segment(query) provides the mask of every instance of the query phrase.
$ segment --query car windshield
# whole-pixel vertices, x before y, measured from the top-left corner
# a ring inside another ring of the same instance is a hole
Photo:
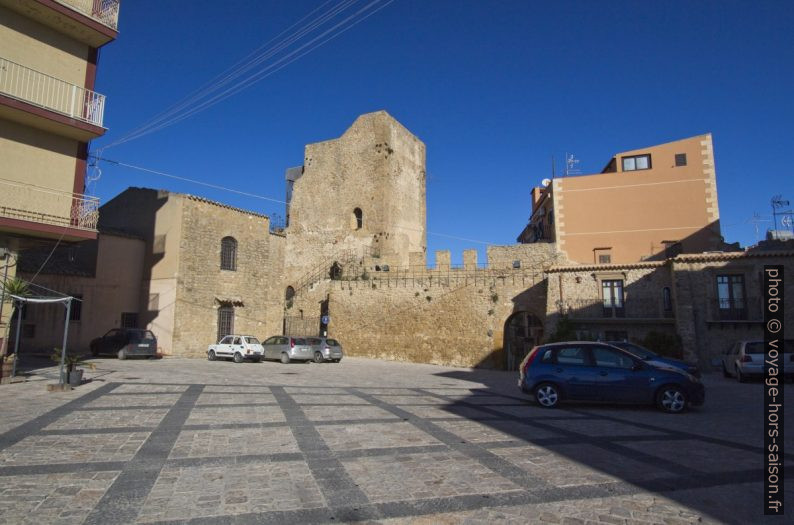
[[[635,344],[626,342],[613,342],[612,345],[627,351],[640,358],[644,360],[650,359],[657,356],[655,353],[645,348]]]
[[[140,342],[149,341],[154,341],[155,337],[151,331],[147,330],[137,330],[135,331],[130,331],[128,337],[130,342],[136,343]]]
[[[326,339],[326,344],[329,346],[340,346],[338,342],[336,340],[332,339]]]
[[[245,337],[246,342],[249,344],[260,344],[259,340],[255,337],[247,336],[249,337]]]

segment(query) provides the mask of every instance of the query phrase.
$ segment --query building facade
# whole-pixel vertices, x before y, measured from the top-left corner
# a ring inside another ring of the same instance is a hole
[[[556,178],[532,191],[532,213],[528,224],[517,238],[520,243],[554,242],[570,261],[583,264],[625,263],[666,258],[681,253],[695,253],[723,249],[720,227],[712,137],[707,134],[655,146],[623,152],[613,156],[601,173]]]
[[[721,252],[678,255],[663,261],[604,265],[561,265],[548,269],[546,332],[553,333],[564,316],[574,328],[576,339],[629,340],[642,343],[649,338],[668,342],[670,352],[708,368],[737,340],[763,340],[762,272],[765,265],[782,265],[786,275],[794,275],[794,247],[779,249],[766,249],[762,247],[742,252]],[[784,326],[794,326],[794,312],[786,311]],[[787,282],[784,292],[787,298],[794,297],[794,284]]]
[[[119,0],[0,0],[0,160],[0,254],[4,263],[2,270],[5,277],[14,276],[18,251],[51,239],[67,243],[97,238],[98,199],[85,195],[84,179],[89,141],[100,136],[106,131],[103,124],[105,97],[94,91],[99,48],[117,38]],[[0,337],[5,336],[10,305],[5,304],[0,317]]]

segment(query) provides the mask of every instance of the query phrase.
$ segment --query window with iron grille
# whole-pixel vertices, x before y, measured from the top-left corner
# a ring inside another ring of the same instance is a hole
[[[138,313],[134,312],[126,312],[121,314],[121,328],[138,328]]]
[[[224,270],[236,271],[237,241],[232,237],[224,237],[221,242],[221,269]]]
[[[74,294],[73,296],[75,300],[71,301],[70,314],[69,321],[80,321],[83,301],[83,295]]]
[[[233,333],[234,327],[234,307],[229,305],[223,305],[218,310],[217,341],[219,341],[224,337]]]

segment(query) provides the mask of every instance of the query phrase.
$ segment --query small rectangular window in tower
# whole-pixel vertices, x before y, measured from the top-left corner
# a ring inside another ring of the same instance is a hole
[[[597,264],[611,264],[611,247],[603,247],[599,248],[594,248],[594,262]]]
[[[687,158],[686,153],[678,153],[680,154],[675,154],[675,166],[677,167],[686,166],[687,164]]]

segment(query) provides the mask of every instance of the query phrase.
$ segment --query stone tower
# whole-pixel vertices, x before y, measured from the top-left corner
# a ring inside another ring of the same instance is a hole
[[[368,253],[380,264],[401,267],[425,262],[426,236],[425,145],[384,110],[360,116],[342,136],[337,139],[306,145],[303,166],[287,170],[287,240],[285,254],[285,271],[288,285],[293,285],[305,276],[328,266],[329,273],[334,261]]]

